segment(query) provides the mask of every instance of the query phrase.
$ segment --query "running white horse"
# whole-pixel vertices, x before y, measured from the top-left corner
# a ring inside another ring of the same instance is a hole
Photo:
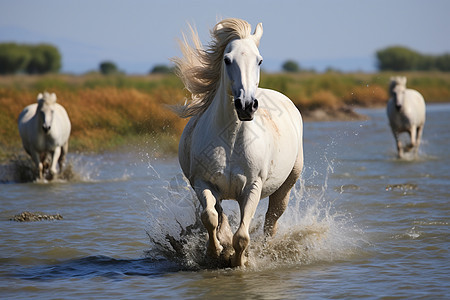
[[[66,155],[68,151],[68,144],[71,128],[71,124],[67,112],[60,104],[56,103],[56,95],[45,92],[44,94],[39,94],[37,98],[37,103],[26,106],[19,116],[18,121],[19,131],[24,148],[31,157],[39,172],[39,179],[44,179],[47,169],[50,167],[48,179],[53,179],[58,175],[57,164],[59,165],[59,172],[62,171]]]
[[[208,256],[230,262],[232,266],[242,266],[246,264],[245,253],[250,241],[249,226],[260,200],[269,196],[269,203],[265,218],[264,232],[268,237],[275,234],[278,220],[288,205],[290,191],[300,175],[303,167],[303,148],[302,141],[303,129],[301,115],[290,99],[277,91],[258,88],[262,59],[258,47],[263,31],[262,24],[258,24],[252,35],[250,25],[245,21],[237,19],[225,19],[217,24],[211,33],[213,41],[207,50],[203,49],[196,32],[191,28],[193,47],[189,44],[186,37],[181,45],[184,58],[174,60],[177,66],[178,73],[192,97],[184,106],[178,107],[177,112],[182,117],[191,117],[182,134],[179,146],[179,161],[184,174],[189,180],[203,208],[201,219],[208,232],[209,238],[207,249]],[[222,209],[221,200],[234,199],[238,201],[240,209],[240,224],[235,234],[232,234],[227,218]]]
[[[403,158],[405,153],[412,150],[414,155],[417,155],[418,149],[421,141],[423,129],[425,122],[425,117],[426,111],[424,98],[418,91],[406,88],[407,77],[391,77],[390,92],[391,97],[388,102],[387,107],[387,113],[392,131],[397,145],[398,157]],[[403,146],[399,137],[401,132],[408,132],[411,142],[409,145]]]

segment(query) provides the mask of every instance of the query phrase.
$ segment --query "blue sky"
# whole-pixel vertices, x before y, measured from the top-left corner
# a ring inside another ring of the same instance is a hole
[[[12,41],[22,43],[46,42],[57,46],[63,57],[63,72],[80,73],[97,69],[101,61],[110,60],[116,63],[119,68],[130,74],[146,74],[155,64],[169,64],[169,58],[180,55],[176,40],[189,22],[195,25],[204,44],[209,43],[209,31],[219,18],[236,17],[247,20],[253,27],[259,22],[263,22],[264,30],[260,50],[264,58],[264,68],[268,71],[278,71],[284,61],[291,58],[305,68],[313,68],[320,71],[330,67],[346,71],[375,71],[375,52],[388,46],[402,45],[427,54],[441,54],[450,51],[450,0],[379,0],[375,1],[355,0],[295,0],[267,1],[206,0],[186,1],[168,0],[164,1],[122,0],[0,0],[0,42]]]

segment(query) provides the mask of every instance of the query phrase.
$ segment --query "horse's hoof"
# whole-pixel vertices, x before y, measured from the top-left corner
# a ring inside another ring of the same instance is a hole
[[[233,247],[230,244],[229,246],[225,246],[221,253],[220,258],[222,260],[227,261],[231,261],[232,256],[233,258],[234,252],[235,252]]]
[[[244,254],[238,255],[237,256],[236,253],[231,257],[231,266],[235,268],[238,267],[244,267],[248,266],[248,261],[245,255]]]
[[[220,244],[219,246],[215,248],[213,247],[209,247],[209,245],[208,245],[206,253],[207,257],[213,258],[215,259],[219,258],[223,249],[223,248]]]

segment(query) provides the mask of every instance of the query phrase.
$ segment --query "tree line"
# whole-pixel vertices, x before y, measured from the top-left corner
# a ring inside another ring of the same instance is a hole
[[[435,71],[450,72],[450,53],[446,53],[441,55],[427,55],[402,46],[393,46],[376,51],[377,66],[379,71]],[[312,71],[302,69],[296,61],[292,60],[288,60],[282,64],[282,71],[294,73],[304,71]]]
[[[58,72],[61,68],[61,55],[59,51],[55,46],[48,44],[39,44],[35,45],[10,43],[0,43],[0,74],[14,74],[18,73],[41,74],[52,72]]]
[[[35,45],[10,43],[0,43],[0,75],[21,73],[34,74],[56,73],[60,71],[61,67],[61,55],[59,51],[55,46],[48,44],[39,44]],[[399,46],[394,46],[376,51],[377,67],[380,71],[436,71],[450,72],[450,53],[446,53],[441,55],[426,55],[405,47]],[[99,72],[106,75],[121,73],[114,62],[110,61],[105,61],[100,63],[99,68]],[[314,71],[312,70],[303,70],[295,60],[288,60],[282,64],[282,71],[289,72]],[[157,65],[148,72],[153,74],[158,73],[172,73],[174,68],[164,65]]]
[[[442,55],[426,55],[405,47],[399,46],[393,46],[377,51],[376,55],[378,63],[377,67],[381,71],[432,71],[434,70],[446,72],[450,72],[450,53],[446,53]]]

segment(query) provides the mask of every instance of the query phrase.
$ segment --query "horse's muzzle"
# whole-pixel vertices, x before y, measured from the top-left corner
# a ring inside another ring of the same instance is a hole
[[[45,133],[48,133],[50,131],[51,127],[52,126],[42,125],[42,128]]]
[[[258,108],[258,101],[259,100],[255,99],[249,102],[242,101],[241,99],[235,99],[235,105],[236,111],[238,115],[239,120],[244,121],[249,121],[253,120],[254,114]]]

